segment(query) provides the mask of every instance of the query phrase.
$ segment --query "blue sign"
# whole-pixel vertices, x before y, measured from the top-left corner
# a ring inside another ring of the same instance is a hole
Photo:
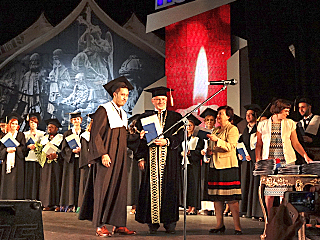
[[[155,0],[155,8],[156,10],[162,8],[172,5],[175,3],[180,3],[184,1],[185,0]]]

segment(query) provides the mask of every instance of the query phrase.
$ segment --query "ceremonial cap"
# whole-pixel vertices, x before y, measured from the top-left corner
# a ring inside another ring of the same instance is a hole
[[[21,118],[19,114],[15,112],[13,112],[7,116],[7,122],[8,122],[13,119],[19,120],[17,121],[20,123],[22,119]]]
[[[210,108],[206,108],[206,110],[205,110],[201,113],[200,117],[205,118],[207,116],[213,116],[215,119],[217,116],[218,111],[217,113],[217,111]]]
[[[136,114],[132,116],[128,119],[128,122],[129,124],[133,121],[138,119],[141,114]]]
[[[40,123],[41,119],[40,113],[36,112],[31,112],[33,113],[29,113],[24,116],[24,117],[26,121],[29,121],[31,117],[36,117]]]
[[[195,126],[197,126],[201,124],[201,121],[196,117],[192,114],[187,117],[188,120],[193,122]]]
[[[134,88],[130,82],[128,81],[126,77],[122,76],[120,77],[115,79],[111,81],[104,85],[103,86],[107,92],[108,92],[111,97],[113,97],[113,93],[119,88],[128,88],[128,90],[133,90]]]
[[[233,124],[236,125],[239,123],[244,119],[239,116],[235,114],[234,115],[233,120]]]
[[[299,99],[298,103],[307,103],[308,105],[312,105],[312,102],[309,98],[303,97]]]
[[[249,104],[247,105],[246,105],[243,107],[247,110],[251,110],[255,112],[257,112],[257,113],[262,111],[261,107],[257,104]]]
[[[166,87],[160,86],[161,87],[156,87],[148,89],[145,89],[144,91],[152,93],[152,98],[158,96],[167,96],[167,93],[175,90]]]
[[[58,128],[62,127],[62,126],[59,121],[58,119],[49,119],[45,120],[46,125],[52,124],[56,126]]]
[[[70,119],[74,118],[81,117],[81,112],[71,112],[73,113],[69,113],[70,117]]]

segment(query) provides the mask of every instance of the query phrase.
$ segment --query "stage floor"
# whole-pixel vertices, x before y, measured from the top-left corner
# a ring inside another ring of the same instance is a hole
[[[233,235],[234,231],[232,217],[225,217],[225,221],[226,231],[224,235],[217,235],[209,234],[207,231],[215,226],[216,221],[214,216],[194,215],[196,216],[187,216],[187,239],[218,239],[225,240],[229,239],[246,240],[259,239],[264,227],[264,223],[250,218],[242,218],[240,219],[243,231],[243,235],[239,235],[237,236]],[[95,229],[89,221],[82,221],[78,220],[78,214],[74,213],[43,212],[43,220],[45,240],[65,240],[69,239],[78,240],[96,240],[100,238],[95,236]],[[137,235],[131,236],[115,235],[114,238],[123,239],[146,239],[150,240],[163,238],[172,239],[183,239],[183,218],[182,211],[180,211],[180,220],[177,224],[177,231],[175,235],[169,235],[164,232],[164,228],[161,226],[156,235],[149,235],[147,225],[138,223],[134,219],[134,215],[130,215],[128,211],[128,218],[127,227],[131,230],[137,231]],[[311,240],[319,240],[320,236],[309,236]],[[111,226],[107,228],[111,231]],[[315,235],[319,234],[311,234]]]

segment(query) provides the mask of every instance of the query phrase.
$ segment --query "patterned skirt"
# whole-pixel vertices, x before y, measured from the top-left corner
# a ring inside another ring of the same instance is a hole
[[[208,200],[213,201],[226,201],[241,200],[241,188],[239,172],[239,168],[233,167],[234,168],[222,169],[209,168],[208,181]]]

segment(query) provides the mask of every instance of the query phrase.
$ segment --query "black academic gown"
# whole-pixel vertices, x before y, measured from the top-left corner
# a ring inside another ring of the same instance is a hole
[[[63,138],[61,150],[61,155],[63,162],[62,180],[61,189],[60,202],[60,206],[78,206],[79,186],[80,180],[79,157],[76,157],[76,154],[72,152],[72,150],[66,140],[66,138],[73,133],[71,129],[63,133]],[[80,134],[85,131],[81,128]],[[78,155],[80,156],[80,152]]]
[[[21,132],[17,132],[16,140],[21,144],[16,148],[15,157],[15,166],[11,169],[11,173],[6,173],[7,149],[2,142],[0,145],[0,159],[3,159],[3,163],[1,175],[0,197],[4,200],[10,199],[13,200],[20,199],[24,199],[24,175],[25,161],[24,159],[26,155],[26,146],[25,135]]]
[[[51,163],[47,163],[47,161],[44,165],[40,170],[40,184],[39,197],[43,207],[48,207],[59,206],[60,196],[61,191],[62,169],[63,163],[61,158],[61,154],[58,154],[58,156],[57,161],[52,161]],[[57,147],[61,150],[61,147],[62,143]],[[44,138],[47,136],[45,134]]]
[[[255,149],[251,150],[250,145],[250,139],[251,135],[256,134],[257,130],[257,125],[254,126],[249,134],[249,127],[245,128],[238,142],[243,142],[251,158],[251,161],[241,161],[240,165],[241,173],[241,185],[242,199],[240,202],[240,212],[248,217],[263,217],[261,207],[259,203],[259,198],[258,191],[260,183],[260,176],[253,176],[253,171],[255,167]]]
[[[162,195],[160,205],[160,223],[170,224],[179,220],[179,187],[180,177],[181,161],[180,153],[178,149],[183,139],[183,131],[181,130],[174,134],[180,126],[177,126],[164,135],[164,138],[169,138],[170,144],[167,148],[167,154],[166,161],[162,183]],[[137,207],[135,219],[141,223],[152,223],[151,214],[151,205],[150,182],[150,164],[149,148],[145,139],[142,139],[135,157],[137,160],[144,158],[146,162],[140,186],[139,197],[139,201]],[[181,114],[171,111],[167,111],[167,115],[164,127],[164,131],[181,119]],[[157,113],[154,111],[148,111],[143,114],[141,114],[140,119],[155,114]],[[142,128],[141,121],[137,121],[137,127],[141,132]]]
[[[88,160],[91,165],[82,206],[80,212],[79,219],[84,220],[92,220],[94,226],[97,227],[103,224],[108,224],[120,227],[122,226],[126,226],[127,212],[126,208],[127,200],[127,164],[126,160],[127,156],[127,132],[125,127],[111,129],[109,123],[106,111],[103,107],[99,107],[92,118],[93,122],[90,134],[89,149],[89,156]],[[106,154],[108,154],[111,160],[111,167],[106,167],[102,164],[101,157]]]
[[[196,207],[197,210],[201,209],[201,162],[203,158],[203,155],[201,155],[201,151],[204,147],[204,140],[199,138],[195,150],[190,150],[190,154],[187,156],[189,163],[187,167],[187,197],[186,202],[187,206]],[[183,192],[183,182],[182,180],[182,185],[181,192]],[[190,139],[190,137],[188,137],[188,142]]]
[[[89,150],[88,145],[89,143],[85,138],[81,137],[80,140],[81,144],[81,148],[79,160],[79,168],[80,172],[79,187],[78,206],[81,207],[82,205],[84,196],[85,188],[87,182],[89,171],[88,158],[89,160]]]
[[[127,148],[128,174],[128,185],[127,204],[128,206],[132,206],[137,204],[138,203],[139,193],[139,189],[141,178],[141,174],[136,159],[134,159],[134,155],[137,151],[140,143],[139,138],[140,138],[140,134],[136,133],[137,134],[128,134],[127,137],[127,142],[128,150]]]

